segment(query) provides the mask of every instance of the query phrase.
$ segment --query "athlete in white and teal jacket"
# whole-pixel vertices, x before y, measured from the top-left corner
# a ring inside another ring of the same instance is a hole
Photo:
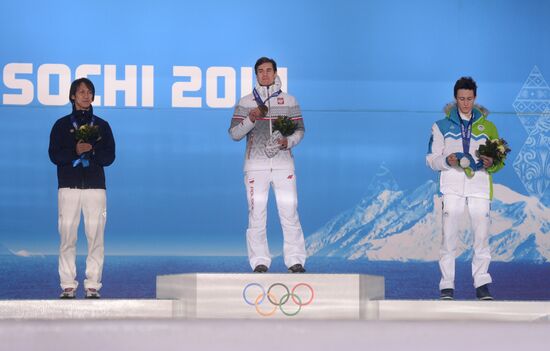
[[[428,153],[426,159],[428,166],[440,174],[440,190],[443,195],[443,237],[440,254],[440,267],[442,276],[439,286],[441,293],[441,299],[454,299],[455,259],[459,228],[464,216],[465,207],[467,206],[471,221],[474,235],[472,270],[477,297],[484,300],[492,299],[487,286],[492,280],[488,272],[491,257],[488,239],[490,223],[490,201],[492,197],[492,174],[502,168],[503,164],[496,165],[491,158],[482,156],[483,168],[475,172],[473,177],[468,177],[464,171],[458,164],[457,153],[468,153],[478,162],[475,152],[488,139],[498,139],[498,133],[494,124],[487,119],[488,111],[475,104],[477,86],[471,77],[463,77],[457,81],[454,91],[456,102],[445,107],[446,117],[433,124]]]

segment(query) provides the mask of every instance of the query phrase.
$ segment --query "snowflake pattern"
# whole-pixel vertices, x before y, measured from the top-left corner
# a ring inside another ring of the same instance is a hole
[[[550,88],[536,65],[532,70],[513,104],[515,110],[517,115],[529,135],[513,163],[514,169],[525,187],[529,194],[535,196],[541,200],[549,198],[548,194],[550,182],[550,148],[549,141],[550,137],[549,133],[550,125]]]

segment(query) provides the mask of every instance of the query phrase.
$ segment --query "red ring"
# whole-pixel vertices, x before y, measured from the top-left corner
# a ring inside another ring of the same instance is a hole
[[[312,287],[309,284],[305,283],[299,283],[293,287],[291,293],[291,297],[294,303],[301,306],[305,306],[310,304],[313,300],[314,296],[314,291]],[[302,303],[301,302],[297,302],[294,296],[295,296],[295,291],[298,286],[303,286],[307,287],[311,291],[311,295],[310,299],[306,302]]]

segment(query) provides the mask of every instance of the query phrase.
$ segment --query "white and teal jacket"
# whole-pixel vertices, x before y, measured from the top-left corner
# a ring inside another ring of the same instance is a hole
[[[445,194],[451,194],[468,197],[492,199],[492,178],[491,174],[501,169],[504,164],[494,165],[487,169],[476,171],[473,177],[469,178],[461,168],[448,166],[446,159],[450,154],[464,152],[461,133],[460,121],[456,104],[450,104],[445,107],[446,117],[433,124],[428,153],[426,157],[427,165],[436,171],[440,171],[440,193]],[[473,117],[471,138],[469,152],[477,163],[475,152],[487,139],[492,140],[498,138],[498,133],[494,124],[487,120],[488,111],[481,107],[476,105],[473,110]]]
[[[251,110],[258,106],[252,94],[242,97],[235,108],[229,131],[232,140],[238,141],[246,137],[246,146],[244,172],[275,169],[283,169],[294,170],[294,160],[291,149],[297,145],[303,138],[305,131],[301,110],[295,98],[283,92],[275,96],[272,95],[280,90],[281,84],[279,77],[276,77],[274,84],[268,87],[257,84],[255,88],[269,109],[266,117],[256,118],[254,123],[248,117]],[[273,157],[269,158],[265,152],[266,145],[273,131],[273,122],[280,116],[287,116],[297,124],[297,129],[293,134],[287,137],[288,143],[287,149],[281,150]]]

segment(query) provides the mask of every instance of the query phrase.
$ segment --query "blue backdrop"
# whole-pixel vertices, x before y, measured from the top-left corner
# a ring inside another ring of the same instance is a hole
[[[296,96],[303,109],[306,137],[295,150],[301,218],[308,245],[315,245],[315,237],[331,235],[324,226],[365,199],[371,201],[384,189],[405,194],[431,200],[437,175],[427,168],[424,161],[432,123],[443,116],[442,107],[453,99],[452,86],[460,76],[471,75],[479,82],[478,102],[492,111],[490,116],[513,149],[506,168],[494,177],[507,194],[495,195],[503,211],[494,214],[510,225],[494,230],[493,234],[515,235],[516,241],[495,255],[501,261],[525,260],[543,262],[550,258],[549,217],[548,121],[550,114],[550,90],[545,79],[550,79],[550,2],[542,0],[502,1],[449,0],[391,1],[287,1],[265,4],[254,1],[183,1],[143,2],[115,1],[4,2],[0,14],[1,67],[0,100],[0,240],[5,252],[56,254],[58,245],[56,172],[47,155],[49,132],[56,119],[70,112],[67,95],[68,83],[81,73],[89,76],[97,86],[96,114],[110,121],[117,144],[117,160],[107,169],[108,221],[106,232],[107,255],[245,255],[246,203],[242,170],[245,144],[232,141],[227,132],[235,102],[254,83],[251,68],[260,55],[276,58],[289,93]],[[436,260],[437,238],[425,253],[409,252],[356,256],[350,251],[332,251],[334,256],[395,260]],[[282,250],[282,237],[276,211],[271,203],[268,224],[269,239],[274,255]],[[429,215],[436,210],[428,203],[426,212],[400,230],[388,234],[401,235],[427,218],[432,229],[439,226]],[[510,212],[510,205],[522,203],[523,213]],[[85,239],[80,237],[79,252],[85,252]]]

